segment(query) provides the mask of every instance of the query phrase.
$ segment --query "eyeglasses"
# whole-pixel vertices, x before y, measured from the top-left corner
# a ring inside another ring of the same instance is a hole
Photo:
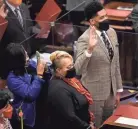
[[[70,69],[74,67],[74,63],[70,65],[66,68],[69,69]]]

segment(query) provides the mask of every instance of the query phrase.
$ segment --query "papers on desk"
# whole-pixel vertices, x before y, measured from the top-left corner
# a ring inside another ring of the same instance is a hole
[[[135,93],[137,91],[133,90],[127,90],[131,93]]]
[[[127,125],[138,127],[138,119],[134,119],[125,117],[119,117],[115,122],[115,123]]]
[[[117,7],[118,10],[122,10],[131,11],[133,10],[133,7],[126,7],[121,6]]]

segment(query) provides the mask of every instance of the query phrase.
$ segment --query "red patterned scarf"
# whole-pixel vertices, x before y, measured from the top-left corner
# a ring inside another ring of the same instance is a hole
[[[85,89],[82,85],[78,79],[74,78],[68,79],[64,78],[63,80],[71,86],[75,88],[77,91],[85,96],[90,106],[93,102],[91,95],[88,91],[88,90]],[[89,111],[90,115],[90,122],[92,122],[94,118],[94,117],[93,113]]]

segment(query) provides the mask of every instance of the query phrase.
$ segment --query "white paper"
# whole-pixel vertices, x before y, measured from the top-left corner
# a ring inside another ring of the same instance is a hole
[[[52,54],[49,53],[42,53],[44,54],[40,54],[40,58],[41,56],[47,63],[47,65],[51,65],[52,63],[50,59],[50,55]],[[36,62],[37,62],[37,60],[36,55],[31,59]]]
[[[116,123],[123,124],[127,125],[134,126],[138,127],[138,119],[135,119],[123,117],[119,117],[115,122]]]
[[[133,9],[133,7],[124,7],[120,6],[116,8],[119,10],[123,10],[132,11]]]

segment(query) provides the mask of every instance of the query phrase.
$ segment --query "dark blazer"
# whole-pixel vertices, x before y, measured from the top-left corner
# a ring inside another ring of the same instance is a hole
[[[9,6],[5,3],[8,10],[9,11],[7,16],[6,18],[8,21],[8,25],[4,35],[1,41],[0,46],[0,50],[2,50],[6,47],[7,47],[8,44],[12,42],[17,43],[19,43],[25,40],[30,36],[32,27],[32,22],[30,16],[29,11],[26,5],[25,4],[21,4],[20,9],[21,14],[23,19],[23,24],[24,22],[23,28],[21,25],[18,20],[16,16],[12,11]],[[29,54],[31,52],[28,40],[27,42],[24,42],[23,45]]]
[[[89,112],[88,110],[89,106],[88,102],[85,96],[81,94],[74,88],[66,83],[62,80],[57,78],[51,79],[48,91],[48,114],[49,120],[48,125],[48,129],[86,129],[89,127],[89,123],[90,119]]]

